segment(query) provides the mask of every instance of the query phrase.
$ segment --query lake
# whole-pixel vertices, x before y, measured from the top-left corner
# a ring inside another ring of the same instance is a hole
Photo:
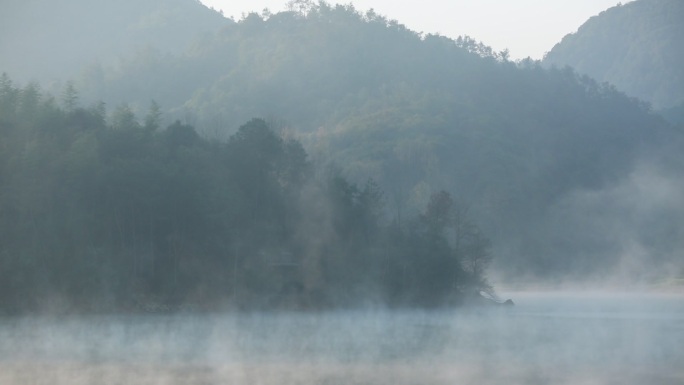
[[[684,294],[590,293],[508,293],[517,306],[474,308],[440,311],[367,310],[308,313],[195,314],[55,317],[0,317],[0,385],[180,384],[280,384],[388,384],[684,384]]]

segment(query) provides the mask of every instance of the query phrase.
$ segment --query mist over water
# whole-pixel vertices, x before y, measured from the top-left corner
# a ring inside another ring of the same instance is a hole
[[[564,67],[569,60],[519,61],[467,36],[453,39],[414,31],[380,14],[309,0],[293,1],[299,12],[253,13],[232,21],[192,0],[29,0],[0,0],[0,385],[120,385],[554,384],[684,384],[684,184],[683,131],[655,114],[648,104],[621,93],[648,85],[655,108],[673,106],[668,115],[684,109],[678,92],[669,92],[680,61],[659,60],[678,52],[682,2],[640,0],[594,17],[586,37],[565,39],[556,48],[577,40],[579,62],[610,63],[627,83],[613,87],[587,69]],[[497,282],[512,288],[555,288],[559,291],[501,293],[516,306],[487,305],[424,309],[487,301],[471,294],[501,289]],[[654,26],[656,45],[637,35],[629,42],[614,39],[625,24],[642,34]],[[641,288],[680,291],[672,294],[635,292]],[[569,287],[592,287],[594,292],[562,291]],[[632,289],[630,293],[600,292],[615,287]],[[651,12],[631,12],[647,2]],[[630,56],[609,48],[625,45]],[[653,13],[655,21],[631,19]],[[664,76],[647,76],[648,68]]]
[[[49,384],[341,384],[371,383],[376,384],[543,384],[547,383],[562,384],[674,384],[684,382],[684,348],[684,295],[643,294],[514,293],[515,307],[489,307],[440,311],[363,310],[354,311],[230,314],[202,314],[3,318],[0,322],[0,382],[7,385]]]

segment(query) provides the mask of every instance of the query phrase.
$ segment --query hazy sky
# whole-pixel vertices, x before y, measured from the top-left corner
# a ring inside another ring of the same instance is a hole
[[[357,9],[364,11],[372,8],[378,13],[397,20],[411,29],[428,33],[438,33],[451,37],[462,35],[468,35],[483,42],[498,51],[508,48],[513,59],[528,57],[539,59],[567,34],[573,32],[590,17],[621,2],[626,3],[631,0],[439,0],[363,0],[343,1],[329,0],[328,3],[353,3]],[[200,0],[205,4],[239,20],[242,14],[267,8],[273,12],[284,10],[287,0]]]

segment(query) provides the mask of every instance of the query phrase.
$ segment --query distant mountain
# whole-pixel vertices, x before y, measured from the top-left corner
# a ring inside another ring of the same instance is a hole
[[[613,7],[590,19],[579,28],[577,32],[566,36],[546,55],[544,61],[545,65],[570,66],[580,73],[586,74],[602,82],[609,82],[628,94],[649,102],[658,110],[678,106],[684,107],[684,51],[682,43],[684,39],[684,2],[680,0],[637,0],[626,4]]]
[[[143,117],[152,98],[162,107],[165,119],[188,122],[206,136],[222,141],[255,116],[267,119],[283,136],[298,138],[318,163],[327,163],[358,183],[372,177],[385,192],[387,219],[402,226],[425,205],[433,193],[445,189],[462,202],[493,241],[497,266],[515,279],[526,273],[539,277],[595,277],[619,270],[628,276],[646,271],[671,272],[684,238],[680,224],[684,220],[682,175],[681,135],[643,103],[570,69],[547,68],[535,61],[511,62],[482,44],[465,37],[454,40],[436,35],[422,35],[372,12],[361,14],[351,6],[331,5],[322,2],[303,11],[248,15],[240,21],[218,20],[216,31],[204,34],[186,49],[171,52],[162,44],[130,52],[116,65],[104,62],[79,72],[78,82],[82,104],[103,100],[110,110],[125,103]],[[200,13],[212,21],[215,14],[191,0],[176,0]],[[134,20],[148,13],[136,10]]]
[[[24,81],[33,80],[48,82],[72,77],[80,73],[84,66],[94,63],[113,65],[120,59],[136,50],[142,50],[151,47],[162,52],[181,53],[202,33],[212,32],[231,21],[222,17],[219,13],[205,7],[197,0],[71,0],[63,1],[41,0],[3,0],[0,4],[0,72],[7,72],[15,79]]]
[[[616,268],[627,253],[622,234],[636,234],[632,241],[649,250],[651,260],[669,260],[679,239],[669,222],[656,224],[657,232],[643,232],[650,216],[635,213],[621,193],[637,191],[632,181],[641,166],[677,134],[663,120],[649,112],[645,105],[589,78],[565,69],[544,69],[538,62],[511,63],[484,45],[465,38],[454,40],[434,35],[423,36],[377,14],[360,14],[351,6],[330,6],[324,3],[305,12],[283,12],[272,15],[253,14],[202,39],[181,57],[167,57],[151,52],[141,52],[116,69],[103,68],[104,76],[84,81],[86,93],[91,94],[88,85],[99,84],[94,95],[115,105],[127,101],[143,112],[152,97],[167,109],[167,117],[183,119],[211,137],[225,138],[243,122],[255,116],[267,118],[284,132],[303,141],[311,155],[335,165],[356,182],[372,176],[387,194],[389,217],[400,221],[422,207],[432,192],[445,188],[467,204],[488,235],[492,234],[497,253],[504,256],[497,261],[508,271],[533,272],[536,276],[597,272]],[[604,198],[605,209],[598,211],[590,197]],[[677,207],[672,214],[683,214]]]

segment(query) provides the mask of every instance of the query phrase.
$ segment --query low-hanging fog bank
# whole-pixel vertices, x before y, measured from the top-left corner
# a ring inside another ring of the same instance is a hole
[[[495,252],[500,258],[494,260],[492,279],[502,285],[521,289],[538,287],[631,290],[681,291],[684,274],[684,230],[681,225],[684,221],[684,185],[682,177],[682,159],[676,155],[684,135],[679,135],[659,153],[643,153],[627,175],[600,188],[578,189],[565,195],[550,207],[545,218],[531,225],[530,231],[534,234],[533,241],[523,245],[515,240],[498,243]],[[513,269],[522,275],[511,274],[510,267],[520,264],[505,260],[508,255],[514,260],[525,254],[537,256],[523,270]],[[547,269],[571,272],[565,276],[544,276]]]
[[[0,381],[7,385],[84,385],[93,383],[158,384],[261,384],[268,385],[373,383],[378,384],[571,384],[678,384],[683,380],[681,340],[684,336],[684,299],[681,295],[566,293],[511,293],[516,302],[514,307],[461,309],[457,311],[338,311],[318,313],[182,314],[163,316],[117,316],[0,318]]]

